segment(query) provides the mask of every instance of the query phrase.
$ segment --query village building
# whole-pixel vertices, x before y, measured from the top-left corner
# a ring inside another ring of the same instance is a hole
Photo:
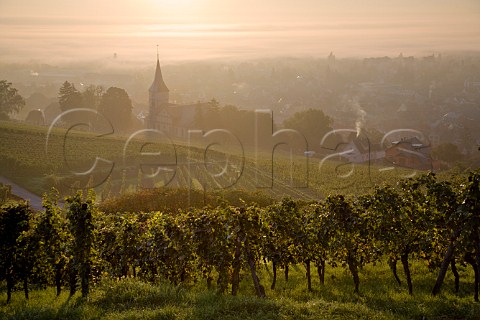
[[[385,152],[379,144],[374,144],[369,141],[369,139],[362,137],[356,137],[347,144],[344,150],[341,154],[344,158],[348,159],[349,162],[354,163],[363,163],[367,162],[371,164],[375,163],[381,160],[385,157]]]
[[[439,163],[431,158],[431,149],[430,145],[426,145],[416,137],[411,138],[404,138],[398,141],[392,142],[391,146],[385,150],[385,158],[387,162],[393,165],[403,167],[420,170],[439,170]]]
[[[146,118],[146,124],[147,128],[158,130],[166,134],[171,138],[180,139],[188,139],[188,130],[199,129],[195,127],[195,115],[198,111],[198,109],[206,106],[206,103],[199,103],[183,105],[170,103],[169,98],[169,90],[164,81],[159,60],[157,55],[157,61],[154,79],[152,84],[149,89],[149,112]]]

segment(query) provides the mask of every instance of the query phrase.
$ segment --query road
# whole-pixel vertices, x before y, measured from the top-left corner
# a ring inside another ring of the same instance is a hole
[[[11,185],[12,191],[13,194],[22,198],[29,201],[30,204],[33,209],[38,210],[43,210],[42,203],[42,198],[21,187],[7,179],[7,178],[0,176],[0,183],[6,184],[7,185]]]

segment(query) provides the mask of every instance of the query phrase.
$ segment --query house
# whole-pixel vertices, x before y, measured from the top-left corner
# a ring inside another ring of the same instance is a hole
[[[385,152],[379,144],[372,144],[367,138],[363,137],[356,137],[347,144],[343,152],[341,152],[342,157],[346,158],[352,163],[362,163],[367,162],[372,163],[385,157]]]
[[[421,170],[437,170],[439,166],[436,161],[433,161],[430,155],[431,151],[430,145],[426,145],[420,141],[416,136],[411,138],[404,138],[399,141],[394,141],[385,151],[385,158],[388,163],[397,166]]]

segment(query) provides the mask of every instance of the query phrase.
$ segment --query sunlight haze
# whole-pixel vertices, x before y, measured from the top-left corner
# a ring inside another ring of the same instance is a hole
[[[288,1],[257,1],[187,0],[97,1],[67,2],[58,0],[36,1],[23,1],[1,0],[0,5],[0,60],[19,62],[42,61],[65,61],[109,59],[116,53],[121,60],[135,62],[150,61],[156,45],[160,46],[160,55],[164,61],[193,60],[216,58],[250,58],[276,56],[303,56],[324,57],[332,51],[339,57],[360,57],[384,55],[395,56],[402,52],[408,55],[426,55],[445,52],[475,52],[480,50],[480,2],[471,0],[453,1],[351,1],[316,1],[310,0]]]

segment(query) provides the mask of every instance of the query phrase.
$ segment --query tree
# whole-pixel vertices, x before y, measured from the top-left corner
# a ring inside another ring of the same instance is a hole
[[[58,97],[61,111],[67,111],[74,108],[80,108],[84,107],[83,98],[81,93],[75,88],[74,84],[65,81],[61,88],[60,88]]]
[[[59,91],[58,96],[61,111],[65,112],[72,109],[79,108],[83,108],[84,104],[82,95],[75,87],[71,82],[65,81]],[[66,122],[71,125],[81,123],[88,123],[88,116],[83,114],[79,118],[79,115],[68,114],[62,118]]]
[[[206,111],[206,115],[204,115],[203,120],[203,129],[207,131],[207,130],[218,129],[222,124],[223,126],[226,124],[219,122],[221,121],[220,116],[221,109],[220,106],[219,102],[214,98],[212,100],[208,102],[208,107]]]
[[[92,85],[88,85],[82,93],[84,104],[86,108],[89,108],[97,110],[100,104],[102,97],[105,92],[104,88],[102,86]]]
[[[284,121],[284,127],[289,129],[293,129],[298,131],[304,135],[307,140],[310,149],[315,150],[319,148],[320,142],[325,134],[331,130],[332,130],[331,126],[333,122],[331,118],[324,114],[322,110],[316,109],[310,109],[296,113],[291,117]]]
[[[130,128],[131,124],[131,118],[133,106],[127,92],[123,89],[115,87],[110,87],[102,97],[99,105],[98,110],[101,113],[112,123],[113,127],[116,131],[126,131]]]
[[[463,156],[456,145],[452,143],[445,143],[437,146],[432,150],[432,154],[433,158],[452,164],[462,160]]]
[[[18,90],[12,87],[11,88],[12,83],[10,83],[5,80],[0,80],[0,119],[8,119],[10,115],[14,113],[18,113],[25,105],[25,101],[23,97],[18,94]]]

